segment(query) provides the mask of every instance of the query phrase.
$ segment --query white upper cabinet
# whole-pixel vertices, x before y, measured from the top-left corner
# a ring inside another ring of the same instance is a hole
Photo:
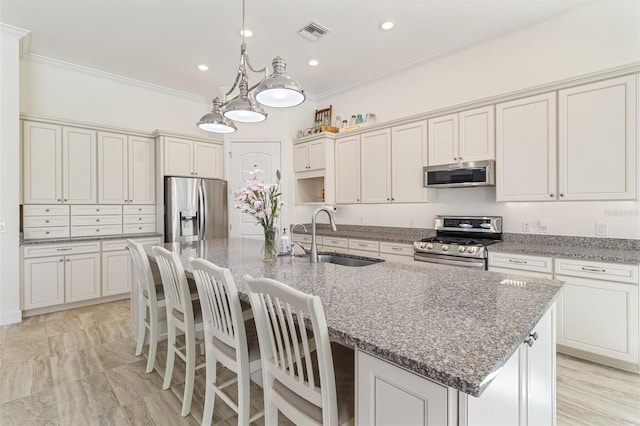
[[[361,203],[386,203],[391,201],[391,132],[389,128],[388,129],[361,134],[360,150],[361,190]]]
[[[556,196],[556,105],[555,92],[496,104],[496,126],[497,130],[496,159],[496,201],[539,201],[554,200]]]
[[[354,136],[336,139],[336,156],[335,160],[336,178],[336,203],[360,203],[360,136]]]
[[[428,121],[429,143],[429,154],[428,161],[429,165],[437,165],[493,159],[495,155],[494,106],[488,106],[430,119]]]
[[[427,198],[427,191],[423,184],[423,167],[427,165],[427,121],[421,121],[391,128],[391,145],[391,202],[425,202]]]
[[[558,91],[559,120],[558,124],[559,144],[559,195],[562,200],[620,200],[637,199],[637,102],[636,75],[631,75]]]
[[[202,142],[188,140],[169,137],[164,137],[164,176],[179,176],[209,178],[223,178],[222,161],[222,145],[214,143]]]
[[[33,122],[25,121],[23,130],[24,162],[23,200],[25,204],[55,204],[96,203],[96,133],[90,130]]]
[[[98,147],[99,195],[98,202],[102,204],[155,204],[155,170],[154,161],[155,157],[154,140],[149,138],[137,137],[120,134],[99,132],[98,137]]]
[[[324,148],[325,140],[316,140],[295,145],[294,150],[294,172],[302,172],[323,169],[325,166],[325,150]]]

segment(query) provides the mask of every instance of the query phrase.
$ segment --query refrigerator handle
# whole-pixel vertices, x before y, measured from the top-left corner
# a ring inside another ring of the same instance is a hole
[[[205,219],[207,215],[206,207],[207,205],[205,201],[205,195],[203,185],[201,180],[198,186],[198,205],[199,203],[198,210],[198,240],[202,240],[204,239],[206,223]]]

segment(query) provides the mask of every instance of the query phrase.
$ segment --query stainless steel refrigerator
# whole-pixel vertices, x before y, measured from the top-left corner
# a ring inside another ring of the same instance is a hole
[[[165,195],[165,242],[176,242],[193,241],[217,238],[228,238],[227,182],[223,180],[215,179],[188,178],[178,177],[165,177],[164,185]]]

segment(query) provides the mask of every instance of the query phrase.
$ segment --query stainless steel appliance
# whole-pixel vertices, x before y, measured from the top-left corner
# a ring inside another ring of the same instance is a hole
[[[482,186],[491,186],[495,185],[495,160],[480,161],[432,166],[424,167],[424,186],[431,188],[446,188],[459,187]]]
[[[487,270],[488,256],[486,247],[500,241],[502,237],[502,217],[488,216],[436,216],[435,221],[436,236],[423,239],[414,243],[414,260],[465,267],[472,267]]]
[[[180,177],[165,177],[164,185],[165,195],[165,242],[176,242],[193,241],[216,238],[228,238],[227,185],[227,181],[216,179],[186,178]]]

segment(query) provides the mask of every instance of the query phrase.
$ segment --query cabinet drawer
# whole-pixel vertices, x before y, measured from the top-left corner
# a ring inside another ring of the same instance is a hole
[[[366,251],[379,252],[379,242],[377,241],[364,240],[354,239],[349,239],[349,250],[361,250]]]
[[[493,266],[513,269],[546,273],[551,273],[553,264],[551,257],[532,256],[519,254],[497,253],[493,253],[489,252],[489,267]]]
[[[294,233],[292,237],[292,241],[295,242],[300,242],[310,244],[313,237],[309,234],[298,234]],[[317,245],[322,243],[322,237],[320,236],[316,236]]]
[[[564,275],[619,282],[638,284],[638,266],[634,265],[617,264],[611,263],[582,261],[565,259],[555,259],[555,275]]]
[[[155,215],[155,205],[124,205],[123,208],[123,215]]]
[[[71,205],[71,215],[122,215],[122,205]]]
[[[145,224],[128,224],[123,226],[123,234],[129,234],[150,233],[155,232],[156,228],[155,223],[149,223]]]
[[[322,241],[323,246],[328,247],[335,247],[348,249],[349,247],[349,241],[347,238],[331,237],[327,237],[325,236]]]
[[[123,219],[123,223],[126,224],[151,224],[155,223],[155,216],[156,215],[153,214],[149,215],[124,215]]]
[[[122,215],[96,215],[94,216],[71,216],[71,226],[83,226],[122,225]]]
[[[23,257],[28,258],[50,256],[75,254],[96,252],[100,251],[100,241],[91,241],[89,242],[66,244],[43,244],[23,246]]]
[[[56,216],[69,215],[69,205],[23,205],[23,216]]]
[[[413,257],[414,253],[413,245],[409,244],[398,243],[380,242],[380,253],[392,254],[408,256]]]
[[[23,236],[25,240],[34,239],[61,238],[68,238],[70,235],[70,228],[67,226],[63,227],[43,227],[25,228],[23,231]]]
[[[32,216],[24,217],[23,222],[23,228],[46,227],[69,227],[69,215],[63,216]]]
[[[122,225],[102,225],[98,226],[71,226],[71,237],[98,237],[103,235],[107,235],[122,234]]]

